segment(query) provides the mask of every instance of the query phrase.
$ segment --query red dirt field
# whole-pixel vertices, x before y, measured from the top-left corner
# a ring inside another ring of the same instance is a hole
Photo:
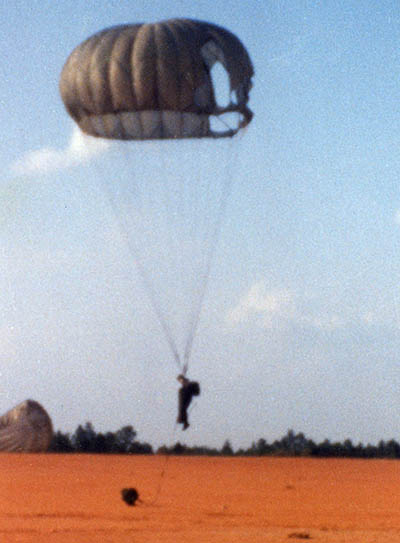
[[[228,458],[137,456],[0,454],[0,542],[70,543],[244,543],[286,543],[305,541],[331,543],[400,543],[400,462],[387,460],[302,459],[268,458]],[[136,487],[142,501],[132,508],[121,500],[120,490],[125,487]]]

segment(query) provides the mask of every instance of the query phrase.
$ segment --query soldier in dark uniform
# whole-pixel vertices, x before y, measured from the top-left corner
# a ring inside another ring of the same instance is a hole
[[[177,423],[183,424],[183,430],[186,430],[189,426],[187,410],[192,400],[193,396],[196,396],[200,394],[200,387],[198,382],[191,381],[181,374],[177,378],[178,382],[182,385],[178,392],[178,414]]]

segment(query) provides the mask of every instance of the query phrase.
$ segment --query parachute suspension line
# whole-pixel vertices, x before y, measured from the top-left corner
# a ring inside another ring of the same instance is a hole
[[[169,153],[165,152],[165,141],[159,145],[164,147],[161,157],[161,169],[168,181],[160,184],[164,192],[162,197],[165,213],[166,222],[162,229],[167,237],[164,250],[169,252],[164,256],[165,263],[171,263],[171,270],[175,270],[173,280],[176,304],[189,304],[194,295],[188,288],[188,283],[194,276],[193,269],[189,269],[194,264],[189,260],[192,255],[188,255],[188,244],[192,243],[195,236],[200,212],[195,208],[198,199],[194,197],[199,186],[199,180],[201,176],[201,168],[196,168],[190,175],[190,180],[184,170],[186,164],[194,162],[190,152],[187,158],[186,154],[187,146],[193,142],[181,142],[178,150],[182,167],[177,167],[176,162],[171,161]],[[181,337],[174,337],[181,362],[184,349],[185,335]],[[180,322],[179,327],[182,332],[187,326],[187,322]],[[183,365],[180,372],[186,374],[187,368]],[[175,308],[169,307],[170,312]],[[174,146],[176,142],[170,142]],[[170,314],[170,319],[174,316]]]
[[[103,190],[106,194],[120,232],[123,237],[134,262],[143,286],[147,294],[152,308],[155,313],[158,320],[163,331],[172,355],[179,371],[183,371],[183,365],[174,336],[165,316],[158,302],[157,294],[151,282],[149,275],[146,270],[141,261],[141,253],[136,243],[132,237],[127,234],[130,230],[129,219],[133,220],[133,217],[121,212],[121,210],[108,187],[109,180],[100,175],[103,186]],[[136,204],[143,209],[144,207],[144,197],[143,193],[139,193],[139,184],[135,184],[135,190],[137,191],[136,198]],[[123,142],[118,145],[123,145],[124,151],[120,155],[125,160],[128,171],[132,171],[128,151]],[[132,183],[132,174],[128,178]]]
[[[149,152],[145,162],[136,160],[129,145],[122,141],[114,147],[119,157],[123,160],[122,169],[113,169],[108,180],[100,170],[99,175],[117,225],[135,264],[138,275],[162,330],[177,368],[181,373],[186,374],[190,361],[214,259],[227,207],[235,178],[238,150],[240,136],[232,140],[225,140],[222,149],[213,150],[217,159],[217,170],[199,167],[190,172],[183,166],[193,161],[193,150],[187,141],[189,152],[188,158],[180,148],[179,158],[183,168],[177,167],[175,162],[170,160],[170,152],[160,152],[159,143],[149,142]],[[162,303],[164,284],[159,285],[152,276],[159,271],[154,265],[148,266],[148,248],[156,241],[163,256],[160,262],[173,277],[175,298],[169,306]],[[179,308],[179,302],[188,304],[185,321],[180,323],[178,330],[182,332],[182,337],[178,338],[173,324],[175,307]],[[156,151],[155,155],[162,173],[161,177],[152,175],[152,151]],[[198,157],[208,167],[209,156],[207,150]],[[188,284],[188,278],[192,280],[192,284]]]
[[[180,356],[171,330],[162,311],[161,311],[157,302],[157,297],[155,292],[145,270],[141,264],[140,259],[134,245],[126,234],[124,236],[138,271],[146,290],[153,308],[163,330],[175,361],[180,371],[183,368]]]
[[[187,338],[183,356],[183,364],[184,374],[186,374],[190,361],[194,341],[197,331],[199,325],[200,317],[207,289],[212,266],[221,232],[226,210],[231,193],[235,177],[233,167],[237,163],[238,147],[236,143],[234,155],[234,158],[225,165],[224,179],[221,189],[221,198],[219,203],[217,216],[213,227],[209,233],[209,243],[205,244],[207,251],[204,271],[200,278],[197,302],[191,315]],[[231,139],[229,146],[229,156],[231,156],[234,143]]]
[[[233,179],[232,172],[228,171],[232,162],[232,141],[224,142],[223,148],[227,152],[222,154],[222,165],[221,161],[221,150],[215,146],[213,151],[219,167],[219,174],[215,175],[215,170],[209,171],[201,165],[202,156],[208,167],[209,153],[196,153],[195,160],[199,161],[199,166],[188,174],[183,167],[168,172],[169,155],[162,154],[162,171],[172,179],[174,190],[167,190],[171,204],[171,208],[167,206],[166,210],[175,230],[180,230],[184,233],[183,246],[178,244],[183,239],[166,226],[166,230],[172,233],[169,257],[177,276],[176,296],[184,294],[186,302],[190,301],[190,310],[187,314],[186,322],[180,327],[184,331],[182,347],[179,352],[183,360],[183,374],[186,374],[205,296],[213,259]],[[182,166],[189,160],[189,164],[194,162],[193,147],[187,158],[181,147],[180,154]],[[196,278],[189,291],[183,292],[188,277]],[[203,141],[197,141],[196,149],[202,145],[208,145]],[[186,250],[185,244],[190,244],[190,255]],[[193,143],[185,142],[184,150]]]
[[[178,233],[186,233],[186,220],[188,215],[185,211],[185,204],[187,188],[184,177],[179,168],[172,169],[170,156],[171,148],[177,142],[169,142],[161,141],[153,144],[157,151],[157,158],[160,163],[161,172],[152,179],[154,186],[153,200],[149,202],[149,208],[153,209],[159,206],[162,210],[155,219],[153,228],[154,232],[158,232],[163,241],[160,248],[162,256],[160,264],[168,273],[173,272],[173,282],[175,286],[175,296],[182,294],[179,290],[178,285],[185,284],[185,268],[184,251],[180,245],[181,237]],[[158,303],[162,292],[157,292],[149,279],[148,291],[152,290],[152,302],[165,333],[168,334],[168,342],[173,345],[174,359],[179,361],[178,365],[180,372],[184,372],[182,361],[182,349],[177,337],[171,327],[171,320],[173,308],[168,304],[165,308],[162,303]],[[167,264],[172,264],[166,270]],[[169,287],[162,285],[161,289]],[[174,299],[178,306],[179,301]],[[146,276],[146,270],[142,271]]]
[[[202,265],[196,269],[196,261],[191,263],[192,266],[191,273],[196,276],[196,284],[194,285],[194,290],[191,294],[192,299],[191,310],[188,315],[188,320],[186,324],[186,331],[182,347],[183,363],[183,375],[186,376],[189,367],[190,357],[200,315],[205,291],[205,287],[203,277],[205,272],[208,276],[206,269],[208,267],[207,258],[203,256],[209,252],[209,214],[212,215],[213,210],[212,199],[210,195],[212,183],[212,178],[209,172],[205,175],[201,167],[195,169],[194,176],[189,183],[183,177],[182,181],[183,185],[188,187],[186,198],[183,202],[185,216],[192,215],[193,219],[188,222],[188,236],[192,241],[195,246],[195,258]],[[197,142],[202,146],[205,142]]]
[[[228,121],[221,116],[216,116],[214,119],[215,124],[223,126],[225,130],[226,129],[231,132],[235,132],[235,128],[234,130],[230,125]],[[240,124],[240,114],[239,112],[235,112],[235,116],[237,120],[236,125],[239,126]],[[237,133],[237,128],[236,131]]]
[[[182,237],[186,232],[186,221],[187,215],[185,211],[186,186],[181,171],[172,165],[167,147],[175,146],[176,142],[170,142],[166,145],[167,142],[159,142],[161,162],[161,170],[168,181],[161,181],[161,188],[163,192],[164,223],[160,227],[166,237],[164,251],[164,263],[171,263],[171,271],[174,270],[174,283],[177,289],[178,285],[185,284],[185,262],[184,257],[185,253],[184,249],[181,245]],[[181,347],[179,344],[179,351],[181,354]]]

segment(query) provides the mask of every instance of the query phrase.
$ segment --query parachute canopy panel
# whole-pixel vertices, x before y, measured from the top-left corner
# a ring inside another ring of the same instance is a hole
[[[231,137],[251,121],[253,114],[247,106],[253,73],[253,67],[246,49],[237,37],[226,29],[213,24],[187,19],[173,19],[153,24],[137,24],[117,26],[102,31],[87,39],[74,50],[66,61],[60,77],[60,93],[66,108],[71,116],[85,133],[93,136],[125,140],[168,139],[215,137]],[[215,62],[220,62],[228,74],[231,97],[230,103],[221,107],[216,102],[211,70]],[[232,112],[237,114],[236,126],[216,131],[211,128],[211,120]]]
[[[9,411],[0,417],[0,452],[43,452],[47,451],[53,436],[53,429],[51,420],[45,409],[37,402],[33,400],[26,400]]]

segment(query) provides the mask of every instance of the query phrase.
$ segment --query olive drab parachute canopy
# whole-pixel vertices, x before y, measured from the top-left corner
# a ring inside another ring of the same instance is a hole
[[[53,429],[51,420],[47,412],[38,402],[31,400],[26,400],[9,411],[0,417],[0,452],[45,452],[48,448],[52,439],[53,433]]]
[[[253,71],[252,63],[246,50],[238,38],[228,31],[214,24],[186,19],[174,19],[152,24],[137,24],[117,26],[102,31],[87,39],[73,51],[64,66],[60,80],[60,91],[65,107],[84,133],[99,137],[124,140],[170,139],[216,137],[231,137],[250,122],[253,115],[247,105]],[[220,62],[228,73],[231,99],[227,105],[221,107],[217,104],[210,70],[216,62]],[[231,112],[238,113],[237,125],[231,128],[226,126],[220,131],[215,130],[211,121]]]

